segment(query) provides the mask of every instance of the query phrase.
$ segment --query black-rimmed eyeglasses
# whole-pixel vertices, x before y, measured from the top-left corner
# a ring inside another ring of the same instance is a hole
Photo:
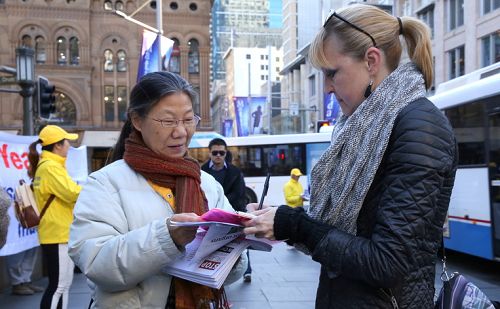
[[[369,33],[359,27],[348,21],[339,15],[334,11],[333,12],[331,11],[332,12],[328,18],[326,20],[323,26],[325,29],[327,25],[332,18],[333,17],[335,17],[339,19],[358,31],[363,33],[367,35],[371,40],[375,48],[376,47],[377,47],[376,41],[374,39]]]
[[[178,126],[181,121],[185,128],[186,127],[196,127],[199,122],[201,119],[199,116],[195,115],[191,118],[181,119],[157,119],[149,117],[147,118],[149,118],[160,123],[162,127],[167,128],[174,128]]]

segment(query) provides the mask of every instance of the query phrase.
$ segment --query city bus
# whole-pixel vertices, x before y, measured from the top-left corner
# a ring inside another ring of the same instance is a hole
[[[309,177],[311,169],[316,163],[321,155],[330,144],[331,132],[321,133],[287,134],[279,135],[257,135],[241,137],[223,137],[233,158],[232,163],[241,169],[244,176],[246,187],[246,199],[247,203],[260,201],[267,173],[271,174],[268,192],[263,203],[269,205],[281,205],[285,204],[283,189],[284,184],[290,180],[290,172],[292,168],[299,168],[304,175],[299,180],[305,189],[309,189]],[[191,155],[198,160],[201,164],[209,160],[208,145],[211,139],[196,138],[192,140],[189,146]]]
[[[458,143],[459,159],[455,182],[451,197],[447,221],[445,225],[444,242],[446,248],[487,259],[500,261],[500,62],[439,85],[435,95],[429,98],[448,118],[453,128]]]

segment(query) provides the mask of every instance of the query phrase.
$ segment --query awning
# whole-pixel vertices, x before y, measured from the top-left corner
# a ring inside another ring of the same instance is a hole
[[[88,147],[99,147],[108,148],[113,147],[116,143],[119,137],[120,131],[84,131],[83,137],[80,145],[85,145]]]
[[[119,137],[120,131],[84,131],[82,140],[80,145],[85,145],[88,147],[99,147],[108,148],[113,147],[116,143]],[[195,132],[192,138],[191,142],[189,146],[192,147],[196,146],[198,147],[200,146],[197,140],[210,140],[214,138],[223,138],[223,136],[216,132],[202,132]]]

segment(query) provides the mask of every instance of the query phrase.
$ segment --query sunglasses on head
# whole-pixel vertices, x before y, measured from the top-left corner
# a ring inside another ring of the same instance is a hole
[[[211,154],[214,156],[220,155],[221,156],[225,156],[226,152],[227,151],[222,151],[223,150],[219,151],[211,151]]]
[[[356,30],[365,34],[370,38],[375,48],[376,47],[377,47],[376,43],[373,37],[367,32],[359,27],[348,21],[339,15],[338,15],[334,10],[326,20],[324,24],[323,23],[323,28],[327,28],[326,27],[332,18],[332,17],[336,17],[337,18]]]

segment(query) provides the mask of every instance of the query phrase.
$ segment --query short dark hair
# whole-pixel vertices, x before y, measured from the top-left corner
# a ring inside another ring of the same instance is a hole
[[[227,149],[227,145],[225,141],[223,139],[219,138],[213,138],[209,143],[208,148],[211,149],[214,145],[218,145],[223,146]]]

